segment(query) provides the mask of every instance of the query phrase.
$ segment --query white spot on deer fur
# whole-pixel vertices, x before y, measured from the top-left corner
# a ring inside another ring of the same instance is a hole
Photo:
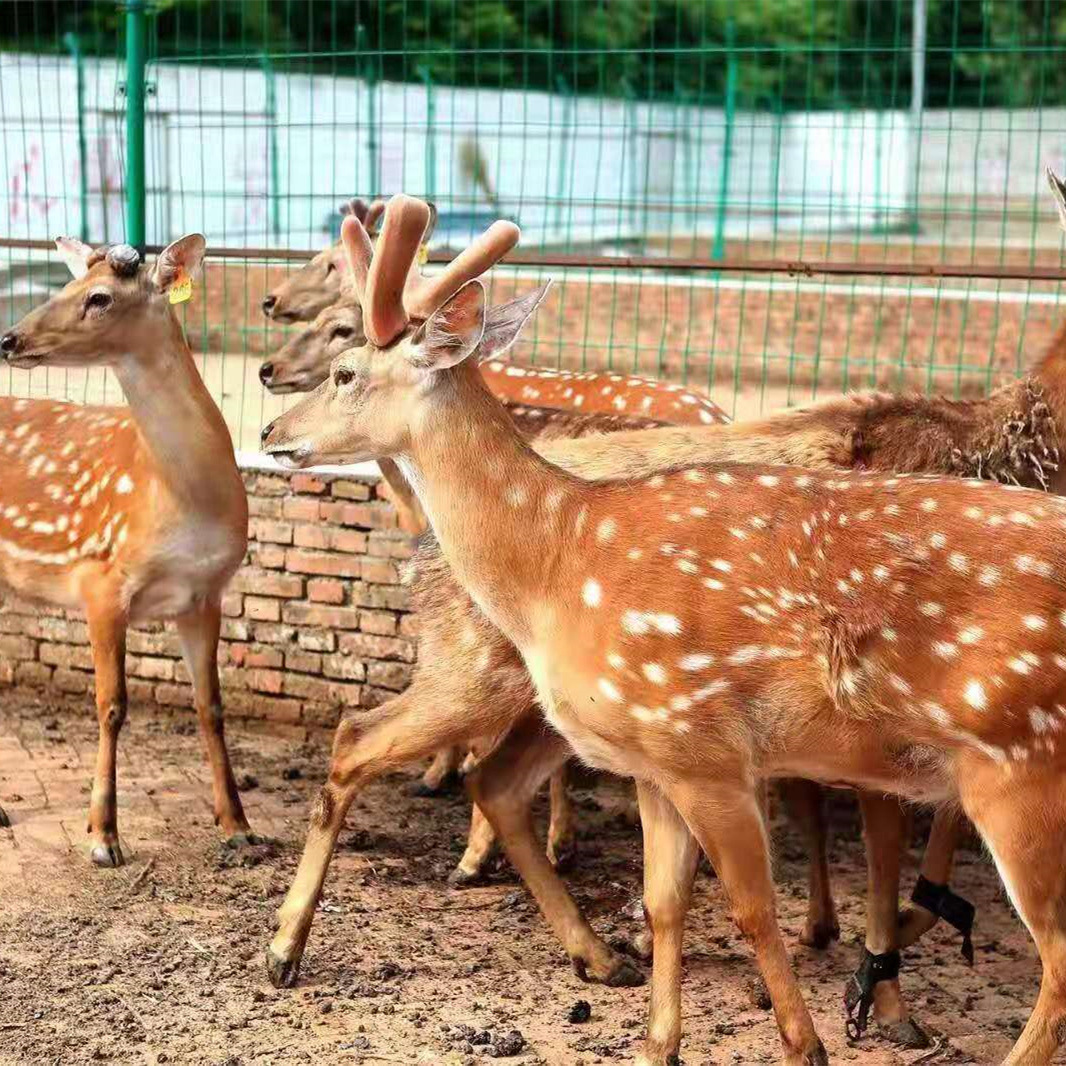
[[[975,709],[980,710],[984,710],[987,705],[987,696],[984,687],[978,679],[971,679],[964,688],[964,697],[967,703]]]
[[[736,479],[727,471],[721,471],[716,475],[716,479],[722,484],[727,485],[732,485]]]
[[[1028,715],[1030,723],[1035,734],[1042,734],[1053,728],[1058,728],[1059,724],[1054,717],[1042,708],[1035,706],[1029,709]]]
[[[760,645],[747,645],[739,648],[729,656],[727,661],[734,665],[742,665],[753,661],[759,657],[761,650]]]
[[[599,582],[590,578],[585,582],[582,592],[582,597],[585,604],[590,607],[598,607],[602,601],[602,588]]]
[[[963,553],[955,551],[951,553],[948,558],[948,563],[952,570],[964,574],[969,571],[969,561]]]
[[[604,544],[610,541],[613,537],[617,529],[617,522],[612,518],[609,517],[604,519],[597,525],[596,538],[599,543]]]
[[[707,685],[695,691],[691,695],[692,701],[699,701],[722,692],[729,688],[731,683],[726,679],[716,679]]]
[[[944,609],[942,605],[938,603],[930,601],[925,601],[919,605],[919,611],[927,617],[937,618],[943,615]]]
[[[512,485],[507,490],[505,494],[507,501],[512,508],[520,508],[527,502],[527,494],[525,488],[519,485]],[[115,490],[121,492],[121,480]]]
[[[575,523],[575,532],[579,537],[582,533],[588,516],[588,511],[589,509],[587,505],[583,505],[578,513]]]
[[[947,545],[947,537],[942,533],[933,533],[929,539],[930,544],[933,548],[942,549]]]
[[[665,669],[659,663],[646,663],[642,665],[642,671],[647,680],[655,684],[661,685],[666,683],[667,677]]]
[[[880,634],[883,639],[890,643],[896,642],[897,638],[897,634],[896,630],[890,627],[882,627]]]
[[[677,562],[677,566],[680,571],[687,574],[696,574],[699,569],[697,565],[690,560],[686,559],[679,559]]]
[[[1049,577],[1052,575],[1052,568],[1047,562],[1036,559],[1029,555],[1020,555],[1014,561],[1014,565],[1019,572],[1027,574],[1036,574],[1040,576]]]
[[[983,637],[984,633],[983,628],[976,626],[970,626],[960,630],[957,638],[958,642],[965,645],[971,645],[977,642]]]
[[[772,475],[760,475],[757,480],[760,484],[767,487],[773,487],[777,486],[779,482],[779,477]]]
[[[623,698],[618,688],[609,680],[605,678],[599,678],[597,684],[601,692],[605,697],[613,702],[618,703],[622,702]]]
[[[705,669],[714,663],[715,660],[713,655],[706,653],[692,653],[681,657],[678,661],[678,666],[683,670],[687,672],[695,672]]]
[[[616,652],[610,652],[607,657],[608,664],[615,669],[621,669],[625,667],[626,661],[621,655]]]
[[[925,498],[920,505],[922,510],[928,513],[931,513],[937,510],[938,504],[936,500],[932,498]]]
[[[51,534],[55,532],[55,528],[54,523],[42,521],[36,521],[32,523],[31,530],[36,533],[43,534]]]
[[[638,548],[632,548],[627,553],[627,557],[632,561],[638,561],[642,557],[643,553],[642,549]]]
[[[1028,675],[1030,672],[1030,665],[1021,657],[1009,659],[1007,664],[1010,669],[1015,672],[1022,675]]]
[[[984,566],[977,579],[982,586],[990,587],[998,583],[1000,576],[1000,571],[997,567],[991,566]]]
[[[703,581],[704,586],[712,590],[719,591],[724,589],[725,587],[724,583],[714,578],[705,578]]]
[[[950,642],[938,641],[933,643],[933,649],[936,655],[942,658],[947,659],[955,658],[959,652],[956,644]]]
[[[1045,619],[1038,615],[1029,614],[1023,618],[1023,623],[1026,628],[1032,631],[1040,631],[1046,628],[1047,623]]]

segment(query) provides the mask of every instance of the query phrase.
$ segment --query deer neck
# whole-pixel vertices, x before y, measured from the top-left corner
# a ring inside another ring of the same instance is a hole
[[[202,381],[179,324],[170,315],[163,334],[150,349],[130,352],[113,366],[158,478],[182,508],[199,513],[217,514],[231,502],[235,493],[243,494],[243,485],[236,467],[232,442],[222,416]]]
[[[592,491],[588,484],[550,465],[527,446],[500,403],[491,396],[478,373],[463,366],[441,375],[412,430],[410,447],[396,461],[415,490],[444,553],[458,580],[490,619],[515,643],[523,647],[537,629],[538,610],[567,567],[574,565],[565,533],[581,523],[582,495]]]

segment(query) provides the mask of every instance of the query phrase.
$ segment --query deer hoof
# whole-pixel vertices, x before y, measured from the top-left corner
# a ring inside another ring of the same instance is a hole
[[[244,847],[265,844],[270,842],[267,838],[255,833],[251,829],[247,829],[236,832],[224,840],[224,845],[230,848],[237,849]]]
[[[272,950],[268,948],[266,955],[267,974],[272,985],[276,988],[292,988],[296,983],[299,972],[299,960],[285,960],[275,954]]]
[[[646,980],[645,974],[629,960],[620,956],[616,960],[611,970],[603,980],[603,984],[609,987],[637,987],[643,985]]]
[[[549,842],[547,856],[554,868],[559,872],[566,872],[574,867],[577,851],[576,842],[572,839],[567,839],[557,843]]]
[[[91,860],[96,866],[106,868],[115,868],[125,865],[125,859],[118,841],[112,844],[104,843],[95,845],[91,851]]]
[[[826,921],[809,922],[800,936],[800,944],[820,950],[828,948],[831,942],[840,938],[840,929],[838,921],[834,918]]]
[[[816,1047],[804,1057],[803,1062],[806,1066],[830,1066],[830,1061],[824,1045],[819,1039]]]
[[[931,1040],[919,1024],[912,1019],[906,1019],[901,1021],[879,1024],[877,1028],[878,1035],[885,1041],[906,1049],[921,1049],[931,1046]]]
[[[478,868],[472,871],[468,871],[461,866],[456,866],[448,876],[448,883],[453,887],[460,889],[471,887],[484,883],[486,879],[482,869]]]
[[[0,828],[8,828],[12,825],[9,817],[2,807],[0,810]]]

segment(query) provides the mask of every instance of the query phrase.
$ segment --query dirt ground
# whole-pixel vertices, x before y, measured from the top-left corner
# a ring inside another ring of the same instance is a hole
[[[12,816],[13,828],[0,830],[0,1064],[106,1062],[144,1064],[475,1063],[523,1044],[508,1062],[576,1066],[632,1060],[643,1032],[646,991],[581,984],[512,873],[502,862],[486,886],[460,891],[447,887],[446,875],[460,855],[468,808],[461,794],[426,800],[409,795],[410,777],[381,780],[356,801],[330,875],[296,990],[276,991],[264,976],[263,953],[302,844],[307,804],[326,770],[327,740],[304,742],[232,721],[230,745],[254,828],[278,841],[239,855],[221,846],[210,816],[208,780],[192,718],[134,707],[122,737],[119,766],[120,830],[130,863],[120,870],[96,870],[88,861],[85,815],[95,747],[95,716],[88,706],[10,689],[0,693],[0,802]],[[845,979],[857,962],[863,921],[864,868],[854,803],[842,792],[834,797],[832,859],[843,940],[822,954],[798,945],[806,897],[806,863],[798,838],[781,816],[775,817],[780,917],[809,1004],[832,1061],[886,1064],[993,1062],[1005,1054],[1035,1001],[1039,971],[1035,950],[1005,901],[993,869],[977,849],[963,852],[954,886],[978,904],[975,968],[964,965],[955,933],[937,928],[905,958],[903,985],[914,1012],[936,1040],[931,1050],[900,1052],[872,1037],[850,1047],[844,1035],[841,999]],[[771,1011],[758,1006],[751,953],[732,925],[719,883],[704,873],[698,882],[687,938],[682,1055],[687,1065],[778,1062],[779,1045]],[[588,778],[579,789],[580,858],[568,882],[600,932],[610,938],[631,936],[639,928],[640,836],[619,814],[628,794],[622,783]],[[588,1022],[568,1020],[580,999],[592,1006]],[[912,847],[903,887],[909,893],[919,849]]]

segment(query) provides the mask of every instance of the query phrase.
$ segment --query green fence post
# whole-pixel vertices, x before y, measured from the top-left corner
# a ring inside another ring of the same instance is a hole
[[[735,38],[735,28],[732,18],[726,24],[727,64],[724,109],[723,153],[717,210],[715,237],[711,255],[713,260],[724,258],[725,246],[724,233],[731,159],[737,77],[737,62],[734,50]]]
[[[276,239],[281,235],[279,184],[279,167],[277,141],[276,85],[274,69],[267,53],[260,53],[260,65],[265,77],[268,146],[269,162],[268,189],[267,193],[271,232]]]
[[[426,91],[425,166],[425,196],[431,201],[435,201],[436,197],[435,189],[436,185],[436,156],[435,143],[436,107],[434,86],[431,72],[427,66],[421,64],[417,69],[417,74],[424,84]]]
[[[76,95],[79,171],[79,205],[80,219],[79,236],[84,243],[89,241],[87,148],[85,129],[84,102],[84,64],[78,35],[72,32],[64,33],[63,41],[75,61],[76,69]]]
[[[127,211],[127,240],[144,255],[146,242],[145,229],[146,206],[145,183],[145,73],[147,34],[146,0],[125,0],[126,14],[126,86],[127,108],[126,135],[127,170],[126,177]]]
[[[357,49],[366,55],[365,76],[367,95],[367,144],[370,179],[367,191],[370,196],[380,195],[380,171],[377,123],[377,81],[374,60],[367,47],[367,35],[365,27],[360,24],[357,28]]]

